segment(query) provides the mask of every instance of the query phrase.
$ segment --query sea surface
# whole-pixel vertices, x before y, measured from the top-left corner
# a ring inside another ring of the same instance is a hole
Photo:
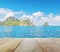
[[[60,38],[60,26],[0,26],[0,38]]]

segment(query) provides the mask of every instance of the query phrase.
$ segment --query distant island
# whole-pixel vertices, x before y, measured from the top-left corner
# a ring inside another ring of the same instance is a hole
[[[48,22],[46,22],[42,25],[45,26],[49,26]]]
[[[21,21],[13,17],[8,17],[4,22],[0,22],[0,26],[33,26],[33,24],[29,19],[23,20],[21,20]]]
[[[9,17],[3,22],[0,21],[0,26],[37,26],[33,24],[29,19],[21,20],[17,19],[14,17]],[[42,25],[45,26],[49,26],[48,22],[46,22]]]

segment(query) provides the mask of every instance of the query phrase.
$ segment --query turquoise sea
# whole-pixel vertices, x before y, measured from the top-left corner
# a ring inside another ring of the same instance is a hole
[[[0,26],[0,38],[60,38],[60,26]]]

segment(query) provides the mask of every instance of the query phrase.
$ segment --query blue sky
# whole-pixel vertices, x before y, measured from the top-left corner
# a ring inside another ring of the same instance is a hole
[[[9,16],[12,16],[20,20],[30,19],[30,21],[34,24],[38,26],[42,26],[45,22],[48,22],[49,25],[54,26],[60,26],[60,0],[0,0],[0,21],[2,22],[6,20]]]
[[[30,14],[37,11],[41,11],[47,13],[45,14],[50,14],[48,13],[53,12],[54,14],[58,14],[59,16],[60,12],[60,0],[0,0],[0,8],[6,8],[10,9],[14,11],[17,11],[22,10]]]

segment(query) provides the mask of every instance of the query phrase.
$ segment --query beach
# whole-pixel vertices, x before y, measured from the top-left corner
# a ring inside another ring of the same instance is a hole
[[[0,38],[0,52],[60,52],[60,38]]]

